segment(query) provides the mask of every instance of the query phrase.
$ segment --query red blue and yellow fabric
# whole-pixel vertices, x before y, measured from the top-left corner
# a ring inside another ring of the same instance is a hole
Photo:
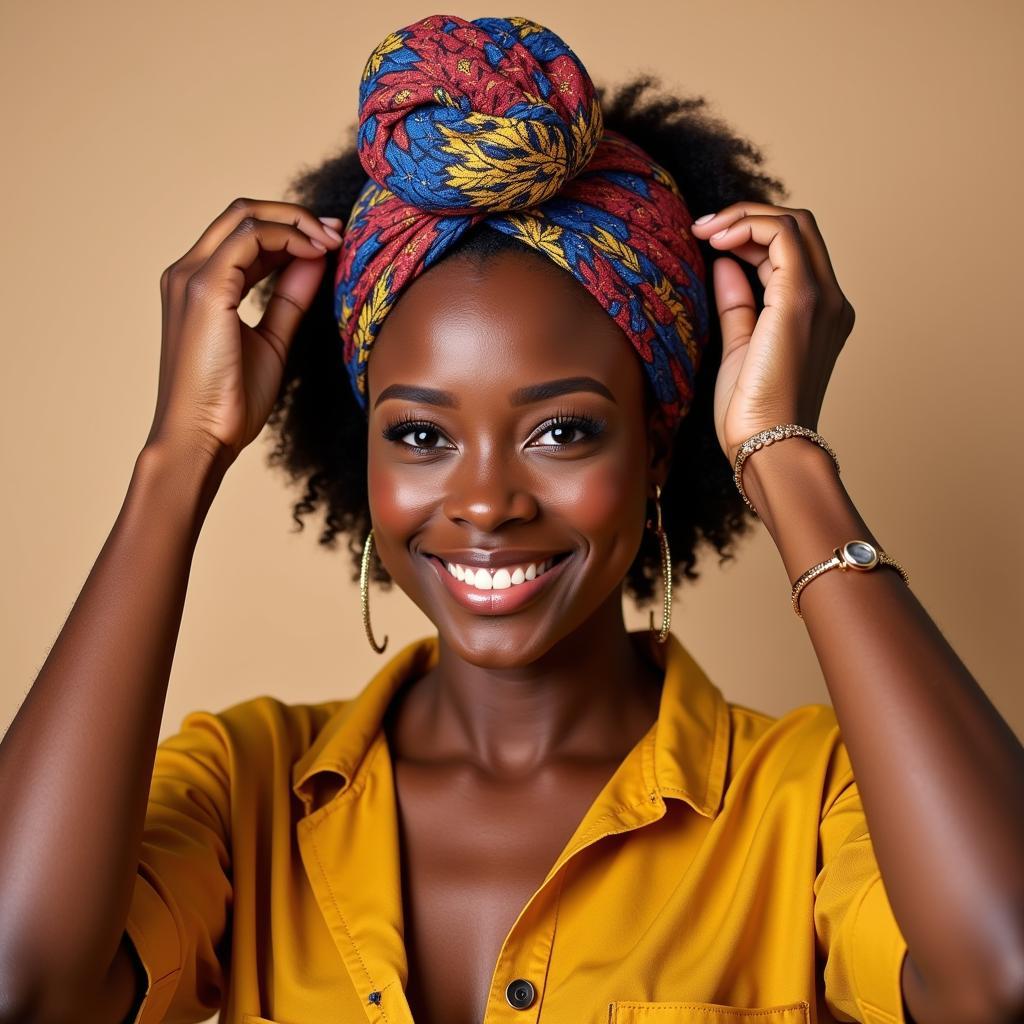
[[[369,179],[354,204],[345,229],[334,285],[334,308],[352,388],[361,409],[367,410],[366,365],[376,335],[404,287],[441,258],[466,231],[480,222],[519,239],[573,275],[620,326],[639,356],[665,419],[673,430],[690,408],[700,356],[709,335],[704,261],[689,228],[693,220],[672,176],[624,135],[605,129],[593,83],[582,63],[558,35],[522,17],[467,20],[436,14],[388,35],[373,51],[364,67],[359,94],[358,152]]]

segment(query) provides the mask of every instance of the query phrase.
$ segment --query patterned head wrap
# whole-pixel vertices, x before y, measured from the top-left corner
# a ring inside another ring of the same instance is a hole
[[[343,238],[334,285],[334,308],[353,391],[362,410],[367,410],[366,365],[377,332],[404,287],[441,257],[464,232],[481,221],[529,245],[572,274],[620,326],[639,355],[665,420],[673,430],[690,408],[701,353],[707,341],[708,317],[703,259],[689,229],[693,220],[671,175],[628,138],[604,128],[600,105],[586,68],[558,35],[524,18],[480,18],[470,22],[455,16],[433,15],[389,35],[373,50],[363,72],[359,97],[358,153],[369,179],[353,206]]]

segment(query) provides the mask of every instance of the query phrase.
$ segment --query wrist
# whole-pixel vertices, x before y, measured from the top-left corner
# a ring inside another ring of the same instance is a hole
[[[820,507],[820,502],[828,495],[845,495],[836,465],[829,453],[811,440],[800,437],[791,437],[764,447],[750,454],[742,466],[743,488],[768,531],[775,537],[782,519],[793,516],[799,507]]]
[[[836,463],[826,449],[807,437],[793,436],[760,448],[750,454],[742,466],[743,488],[780,552],[790,581],[794,581],[810,567],[829,557],[835,547],[852,539],[864,539],[877,547],[878,543],[855,507],[841,480]]]
[[[183,445],[170,440],[147,441],[136,458],[130,489],[143,495],[157,504],[163,514],[186,520],[197,536],[208,511],[232,460],[226,450],[216,451],[200,446]]]

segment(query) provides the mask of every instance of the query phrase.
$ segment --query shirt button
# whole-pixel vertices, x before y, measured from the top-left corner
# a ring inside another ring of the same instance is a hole
[[[513,1007],[517,1009],[526,1009],[533,1003],[535,996],[535,988],[529,980],[523,979],[515,979],[508,984],[505,991],[506,1001]]]

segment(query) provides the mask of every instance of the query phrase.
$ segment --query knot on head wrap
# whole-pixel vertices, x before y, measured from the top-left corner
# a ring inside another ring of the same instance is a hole
[[[604,128],[601,109],[588,71],[558,35],[524,18],[482,18],[469,22],[455,16],[434,15],[388,35],[368,57],[360,86],[358,153],[369,180],[357,198],[346,225],[335,281],[334,308],[351,384],[360,407],[366,411],[366,364],[376,335],[403,288],[450,249],[464,232],[481,221],[522,241],[573,274],[623,330],[639,356],[665,421],[674,430],[692,403],[695,376],[709,332],[704,263],[689,228],[693,221],[672,176],[631,140]]]
[[[470,23],[455,17],[433,16],[389,36],[371,53],[361,81],[358,144],[360,159],[368,175],[406,203],[428,211],[450,215],[519,209],[536,205],[553,196],[592,156],[601,132],[601,113],[591,80],[575,56],[554,33],[521,19],[482,18]]]

